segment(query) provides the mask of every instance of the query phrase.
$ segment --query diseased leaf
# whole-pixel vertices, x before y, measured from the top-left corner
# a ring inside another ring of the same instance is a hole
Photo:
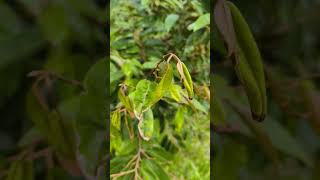
[[[129,97],[132,98],[133,101],[135,114],[138,115],[142,113],[145,110],[149,108],[156,102],[154,99],[154,95],[157,85],[157,84],[148,80],[144,79],[139,81],[136,87],[136,89],[133,93],[129,94]]]
[[[151,109],[148,109],[147,111],[143,113],[143,115],[141,119],[139,119],[139,122],[138,126],[139,132],[141,136],[144,140],[149,141],[153,134],[154,126],[154,122],[153,113]]]

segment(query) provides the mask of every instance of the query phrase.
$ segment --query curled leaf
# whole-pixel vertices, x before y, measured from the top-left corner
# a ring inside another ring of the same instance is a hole
[[[190,74],[186,66],[183,62],[179,61],[177,63],[177,69],[179,73],[184,86],[186,88],[188,95],[189,99],[192,100],[194,94],[193,89],[193,82]]]

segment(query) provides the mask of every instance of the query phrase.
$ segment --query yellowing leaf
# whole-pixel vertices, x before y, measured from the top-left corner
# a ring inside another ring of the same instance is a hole
[[[181,98],[180,91],[180,86],[173,84],[170,86],[170,94],[173,99],[178,102],[180,102]]]
[[[111,122],[114,127],[119,130],[120,130],[121,124],[121,116],[119,111],[116,111],[112,113],[112,115]]]
[[[180,107],[180,109],[179,107],[175,115],[174,122],[175,126],[175,130],[178,132],[181,132],[182,126],[183,128],[184,120],[185,109],[184,107]]]
[[[193,89],[193,82],[190,74],[186,66],[183,62],[179,61],[177,64],[177,69],[180,75],[183,82],[183,84],[187,91],[189,99],[192,100],[194,94]]]
[[[127,96],[125,94],[121,88],[118,92],[118,97],[121,102],[125,107],[128,111],[133,112],[133,104],[131,99]]]

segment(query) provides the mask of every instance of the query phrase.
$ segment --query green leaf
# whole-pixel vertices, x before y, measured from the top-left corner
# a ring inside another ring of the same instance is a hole
[[[114,64],[115,63],[111,63],[110,61],[110,82],[111,84],[117,81],[123,77],[123,72],[118,69],[117,68]]]
[[[120,111],[117,110],[112,113],[111,122],[114,127],[119,130],[120,130],[121,126],[121,118]]]
[[[212,175],[213,179],[230,180],[235,180],[239,179],[239,173],[241,168],[247,163],[248,157],[246,146],[233,141],[234,140],[226,139],[226,141],[221,148],[218,149],[215,153],[216,158],[213,159],[213,163],[211,164],[215,164],[214,169],[213,167]]]
[[[225,111],[223,108],[223,105],[219,98],[215,93],[216,92],[211,92],[215,94],[214,95],[212,99],[211,98],[212,104],[212,110],[210,112],[214,114],[212,114],[213,120],[214,125],[218,125],[225,124],[226,120],[226,116]]]
[[[150,172],[154,175],[156,175],[157,179],[162,180],[167,180],[171,179],[169,177],[162,167],[157,163],[153,160],[149,159],[143,159],[141,163],[145,165],[142,166],[148,167],[149,171]]]
[[[26,103],[26,109],[28,116],[29,120],[31,120],[34,124],[35,128],[40,131],[41,136],[45,138],[45,140],[48,136],[49,131],[49,127],[47,121],[47,113],[39,103],[34,95],[32,90],[29,90],[27,94]]]
[[[172,84],[170,87],[170,94],[173,99],[178,102],[180,102],[181,98],[180,91],[181,93],[181,87],[175,84]]]
[[[202,105],[199,101],[194,98],[195,99],[191,100],[191,106],[200,111],[201,111],[206,114],[208,113],[208,109]]]
[[[179,18],[180,17],[176,14],[171,14],[167,16],[165,20],[165,28],[167,32],[169,32]]]
[[[154,95],[157,85],[157,84],[148,80],[144,79],[145,80],[140,80],[136,86],[136,90],[133,93],[129,94],[129,97],[132,98],[134,106],[135,113],[138,115],[139,115],[145,110],[149,108],[155,103],[154,100]]]
[[[131,155],[126,155],[128,156],[117,156],[113,158],[110,162],[110,174],[114,174],[120,172],[126,165],[132,157]]]
[[[147,111],[143,113],[143,118],[139,119],[139,123],[138,126],[139,132],[141,136],[144,140],[149,141],[153,134],[154,126],[154,122],[153,113],[151,109],[148,109]]]
[[[89,177],[94,178],[95,171],[101,160],[100,152],[104,149],[104,143],[106,135],[107,129],[107,88],[107,59],[100,60],[91,67],[87,73],[84,80],[84,84],[86,91],[80,98],[80,102],[79,109],[77,116],[76,127],[79,137],[78,155],[78,161],[83,172]]]
[[[208,13],[203,15],[202,15],[193,23],[188,26],[188,30],[193,30],[193,32],[194,32],[205,27],[210,24],[210,14]]]
[[[121,88],[118,92],[118,97],[121,102],[125,107],[128,111],[133,112],[133,104],[131,99],[127,96],[125,94]]]
[[[67,15],[64,8],[63,7],[56,4],[54,5],[50,4],[45,10],[38,18],[38,22],[39,26],[44,34],[45,34],[47,40],[54,44],[61,44],[65,42],[69,37],[71,35],[71,31],[70,26],[68,22]]]
[[[155,91],[154,98],[152,102],[153,103],[155,103],[159,101],[170,88],[172,84],[173,76],[173,70],[171,64],[167,63],[166,62],[165,72],[161,80],[157,86]]]
[[[120,147],[122,143],[121,133],[117,128],[112,125],[110,127],[110,153],[114,148],[114,150],[119,151]]]
[[[0,52],[1,56],[0,65],[1,68],[6,66],[12,63],[25,61],[32,55],[39,51],[46,43],[44,39],[38,29],[34,28],[30,29],[26,29],[23,31],[14,35],[10,35],[0,41]]]
[[[180,133],[182,128],[184,124],[184,115],[186,110],[185,107],[181,106],[183,107],[179,107],[175,115],[174,122],[175,126],[175,130],[179,133]]]
[[[173,160],[173,154],[172,154],[164,149],[162,146],[158,145],[154,144],[156,145],[151,146],[153,147],[148,147],[147,152],[149,154],[158,161],[162,162],[166,162],[171,160],[172,158]]]
[[[164,74],[161,80],[158,84],[155,83],[145,79],[139,81],[136,87],[136,89],[133,93],[128,96],[133,99],[134,108],[136,116],[140,116],[142,112],[149,108],[156,103],[162,98],[166,91],[168,91],[172,83],[173,75],[173,73],[172,68],[170,64],[166,64],[166,69]]]
[[[60,114],[56,111],[53,111],[48,114],[48,117],[47,122],[49,126],[48,139],[49,142],[57,152],[61,155],[66,158],[67,157],[72,159],[74,158],[75,140],[73,139],[72,138],[68,132],[72,131],[68,129],[67,130]]]
[[[310,154],[307,153],[307,152],[297,140],[282,126],[279,122],[269,118],[267,120],[263,122],[263,126],[270,137],[272,142],[276,148],[280,149],[279,150],[300,160],[310,167],[311,167],[313,163],[313,159],[312,159]]]

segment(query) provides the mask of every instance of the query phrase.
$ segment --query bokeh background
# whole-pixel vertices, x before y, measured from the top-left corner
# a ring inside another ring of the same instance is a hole
[[[0,179],[59,179],[87,179],[104,175],[106,154],[106,113],[106,100],[107,64],[105,58],[107,54],[107,25],[108,14],[107,1],[101,0],[2,0],[0,4],[0,152]]]
[[[260,123],[255,122],[250,118],[249,107],[246,96],[236,77],[230,60],[226,58],[224,45],[217,30],[213,27],[212,36],[213,46],[211,54],[212,66],[212,84],[215,89],[215,96],[220,99],[226,117],[216,116],[213,123],[211,144],[212,152],[212,174],[214,179],[220,180],[243,179],[312,180],[320,179],[319,153],[320,143],[320,110],[319,106],[320,100],[319,84],[320,74],[320,18],[320,2],[316,0],[259,0],[255,1],[247,0],[233,0],[234,4],[238,7],[246,19],[253,33],[262,55],[265,67],[268,99],[268,113],[264,122]]]

